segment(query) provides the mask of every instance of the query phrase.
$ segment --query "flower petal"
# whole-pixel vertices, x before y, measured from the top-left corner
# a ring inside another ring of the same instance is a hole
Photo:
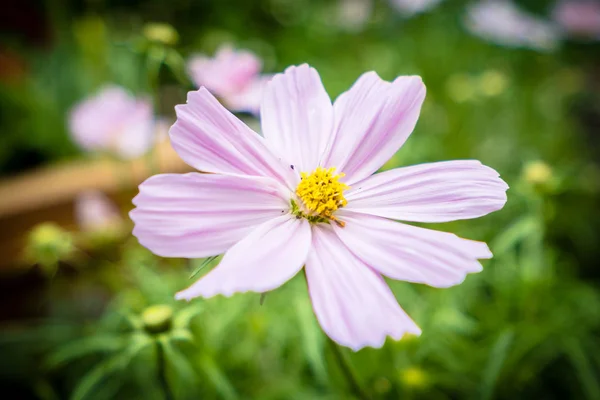
[[[222,97],[223,102],[225,103],[230,110],[241,112],[247,112],[258,116],[263,95],[267,86],[268,82],[272,79],[272,75],[259,75],[251,81],[240,91],[236,93],[226,95]]]
[[[232,176],[209,174],[190,173],[181,175],[175,174],[165,174],[153,176],[140,185],[140,192],[132,202],[138,207],[129,213],[135,224],[133,233],[143,245],[160,256],[198,258],[221,254],[247,235],[257,226],[275,217],[280,216],[290,208],[284,187],[270,178]]]
[[[305,268],[309,290],[316,316],[324,331],[335,341],[356,351],[366,346],[381,347],[388,335],[397,340],[407,333],[420,334],[420,330],[416,325],[400,307],[390,289],[382,277],[350,252],[329,226],[313,228],[313,248],[309,254]]]
[[[262,62],[254,53],[244,50],[236,50],[227,44],[220,47],[213,58],[208,57],[204,55],[196,55],[192,57],[188,63],[188,71],[194,82],[198,87],[204,86],[216,95],[220,97],[234,94],[240,92],[254,79],[258,76],[262,67]]]
[[[356,184],[346,194],[349,210],[398,220],[424,222],[442,222],[479,217],[501,209],[507,200],[506,193],[508,186],[499,176],[497,172],[475,160],[459,160],[424,164],[390,170],[379,173]]]
[[[379,169],[404,143],[415,127],[425,95],[425,86],[419,76],[402,76],[390,83],[381,79],[374,71],[362,75],[350,89],[338,97],[334,104],[335,125],[333,141],[328,155],[324,159],[323,165],[327,167],[335,167],[346,174],[346,183],[351,184],[369,176]]]
[[[297,67],[290,67],[282,74],[278,74],[268,83],[262,99],[261,108],[261,123],[264,136],[278,153],[283,155],[287,162],[297,167],[299,171],[311,172],[318,166],[324,151],[329,141],[333,126],[333,111],[330,99],[324,88],[316,70],[305,64]]]
[[[479,272],[483,269],[477,260],[491,258],[492,254],[485,243],[463,239],[453,234],[412,226],[378,217],[344,211],[339,217],[345,222],[345,227],[332,226],[336,233],[349,249],[365,263],[382,274],[391,278],[404,281],[426,284],[435,287],[448,287],[461,283],[468,273]]]
[[[263,139],[227,110],[203,87],[196,91],[188,93],[187,104],[176,106],[177,120],[170,131],[171,142],[173,147],[186,163],[200,171],[217,173],[272,177],[293,187],[296,183],[294,171],[287,166],[267,148]]]
[[[218,266],[187,289],[178,293],[175,298],[189,300],[197,296],[210,297],[219,294],[229,296],[234,293],[247,291],[264,292],[275,289],[293,277],[303,267],[310,246],[311,238],[310,226],[307,220],[294,218],[288,214],[268,221],[261,225],[234,246],[227,252]]]

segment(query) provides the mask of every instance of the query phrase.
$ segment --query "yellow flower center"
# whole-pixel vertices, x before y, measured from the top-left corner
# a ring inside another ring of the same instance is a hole
[[[338,180],[344,176],[344,173],[335,174],[335,168],[326,169],[319,166],[316,170],[311,173],[301,172],[301,181],[296,189],[296,193],[304,207],[299,207],[292,201],[292,212],[299,217],[304,217],[313,222],[325,222],[334,221],[343,227],[343,224],[334,217],[333,213],[339,208],[346,206],[347,202],[343,195],[343,191],[350,187]]]

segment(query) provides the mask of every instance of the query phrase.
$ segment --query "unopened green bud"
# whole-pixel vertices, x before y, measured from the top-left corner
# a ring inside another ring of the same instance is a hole
[[[171,326],[173,315],[173,311],[171,307],[166,305],[154,305],[146,308],[142,313],[142,322],[146,331],[153,334],[167,332]]]
[[[143,26],[143,35],[149,40],[154,42],[158,42],[167,45],[174,45],[179,41],[179,36],[177,32],[174,27],[168,24],[164,23],[149,23]]]
[[[553,176],[552,170],[549,165],[542,161],[533,161],[526,164],[523,170],[523,176],[526,182],[532,185],[536,186],[540,186],[547,185],[551,180]]]
[[[44,267],[55,267],[59,261],[67,259],[72,255],[74,248],[72,235],[56,224],[48,222],[36,226],[30,231],[26,250],[27,256],[31,261]]]

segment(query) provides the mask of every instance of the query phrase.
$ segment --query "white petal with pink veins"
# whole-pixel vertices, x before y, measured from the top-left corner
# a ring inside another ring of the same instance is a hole
[[[369,176],[379,169],[404,143],[415,127],[425,95],[425,87],[420,77],[412,76],[402,76],[391,82],[384,81],[374,72],[369,72],[362,75],[350,89],[338,97],[334,104],[334,114],[335,118],[334,139],[322,164],[327,167],[335,167],[346,174],[346,183],[352,184]]]
[[[189,299],[200,296],[205,297],[211,297],[218,294],[229,296],[234,293],[247,291],[264,292],[275,289],[293,277],[304,265],[311,242],[311,232],[309,223],[304,219],[298,219],[288,214],[268,221],[261,225],[240,241],[227,252],[218,266],[187,289],[177,294],[176,299]]]
[[[435,287],[448,287],[461,283],[468,273],[480,272],[482,268],[477,260],[491,258],[492,254],[485,243],[463,239],[453,234],[408,225],[378,217],[349,212],[340,213],[339,218],[345,222],[345,228],[334,225],[335,232],[351,251],[364,262],[385,276],[399,280],[425,284]]]
[[[135,225],[133,233],[143,245],[158,255],[169,257],[179,257],[198,258],[221,254],[247,235],[259,225],[288,212],[289,206],[289,195],[283,186],[270,178],[265,178],[192,173],[183,175],[167,174],[153,176],[140,185],[140,192],[132,201],[137,207],[129,214]]]
[[[313,231],[313,246],[307,259],[305,268],[310,295],[315,313],[320,324],[329,337],[338,343],[351,348],[355,351],[367,346],[374,347],[382,347],[387,336],[399,340],[405,333],[420,334],[420,329],[400,307],[389,287],[382,277],[350,252],[329,226],[314,226]]]
[[[272,177],[287,184],[291,187],[295,187],[297,180],[293,170],[277,156],[272,153],[266,146],[263,138],[253,131],[227,110],[205,88],[201,88],[197,91],[188,93],[187,105],[176,105],[177,121],[170,130],[170,136],[173,147],[182,159],[191,166],[204,172]]]
[[[451,161],[423,164],[381,172],[353,185],[346,193],[347,205],[348,210],[400,220],[422,222],[442,222],[479,217],[500,209],[505,205],[508,186],[496,171],[474,160]]]
[[[299,171],[310,172],[318,166],[323,153],[329,141],[333,126],[333,111],[331,101],[323,86],[319,76],[316,70],[305,64],[300,66],[287,68],[284,74],[276,74],[267,85],[261,102],[261,123],[264,136],[274,149]]]

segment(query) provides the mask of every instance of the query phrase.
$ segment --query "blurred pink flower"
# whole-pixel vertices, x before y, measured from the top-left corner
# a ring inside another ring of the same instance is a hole
[[[209,91],[222,100],[226,107],[235,112],[242,111],[258,114],[263,90],[265,85],[271,77],[270,75],[261,75],[262,63],[258,57],[249,51],[233,49],[230,45],[223,45],[217,51],[213,58],[202,55],[193,56],[188,63],[188,71],[194,82],[198,87],[206,87]]]
[[[526,47],[538,50],[546,51],[555,49],[559,43],[560,37],[558,29],[551,23],[520,10],[515,4],[507,0],[483,0],[468,7],[466,22],[466,27],[474,34],[488,41],[498,44],[511,47]]]
[[[106,195],[99,191],[94,190],[90,190],[81,193],[76,197],[75,204],[75,218],[80,230],[86,232],[93,232],[102,231],[119,226],[122,222],[121,216],[117,207]]]
[[[391,4],[401,13],[408,16],[428,11],[438,5],[442,0],[391,0]]]
[[[335,341],[356,350],[366,346],[380,347],[388,335],[399,340],[405,333],[420,334],[420,330],[399,305],[382,276],[444,288],[461,283],[468,273],[482,270],[478,260],[493,256],[485,243],[463,239],[451,234],[417,227],[393,221],[441,222],[480,217],[504,207],[507,186],[494,170],[474,160],[429,163],[373,174],[404,144],[416,124],[426,89],[419,77],[406,75],[388,83],[373,72],[366,73],[332,104],[315,69],[303,64],[276,75],[268,84],[261,105],[262,138],[225,109],[205,88],[189,93],[187,104],[176,107],[177,120],[170,132],[173,147],[190,166],[207,173],[165,174],[148,178],[133,201],[136,207],[130,214],[135,226],[133,233],[144,246],[161,256],[199,258],[226,253],[218,266],[187,289],[175,295],[178,300],[251,291],[264,293],[280,286],[304,268],[315,313],[325,332]]]
[[[135,98],[123,88],[116,86],[109,86],[102,89],[95,95],[77,104],[70,114],[69,119],[69,127],[75,142],[84,149],[90,151],[104,151],[113,153],[124,158],[132,158],[143,155],[153,144],[155,132],[155,122],[151,102],[144,98]]]
[[[576,0],[568,1],[564,1],[559,1],[556,5],[553,14],[555,20],[568,34],[579,38],[600,40],[600,2],[596,0]]]

